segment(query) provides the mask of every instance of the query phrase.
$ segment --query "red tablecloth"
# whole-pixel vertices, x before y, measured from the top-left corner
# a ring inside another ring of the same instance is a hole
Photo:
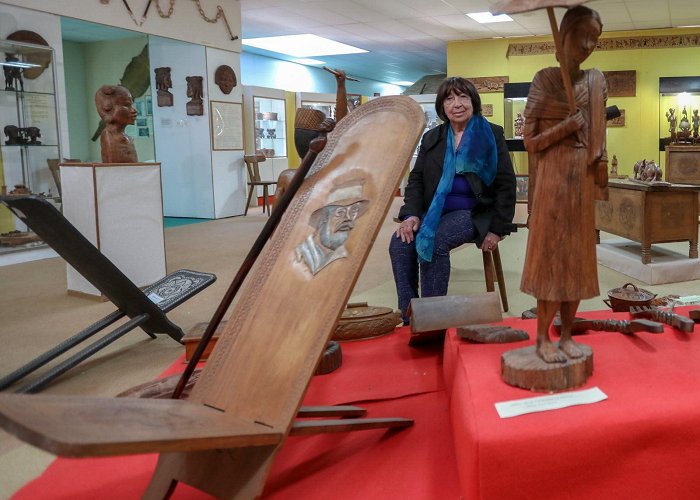
[[[273,465],[263,493],[263,499],[343,500],[400,498],[410,500],[459,499],[460,492],[449,420],[449,407],[442,379],[442,345],[417,349],[408,346],[409,328],[398,328],[396,333],[381,338],[342,344],[343,362],[341,368],[331,374],[313,377],[304,401],[306,405],[360,403],[368,412],[368,417],[404,417],[414,419],[414,426],[400,431],[379,430],[288,438]],[[27,485],[15,495],[14,499],[61,499],[80,500],[141,498],[155,467],[157,455],[134,456],[85,459],[57,458],[41,476]],[[173,499],[205,499],[209,496],[184,484],[179,484]],[[181,372],[185,365],[179,359],[163,375]]]
[[[498,402],[540,395],[506,385],[500,377],[500,357],[503,352],[530,345],[536,336],[536,320],[509,320],[505,323],[529,331],[532,341],[515,344],[483,345],[464,342],[449,330],[444,347],[444,369],[446,386],[451,398],[451,420],[459,474],[465,498],[496,499],[544,499],[555,498],[578,499],[698,499],[700,493],[700,333],[683,333],[668,326],[663,334],[641,333],[630,335],[593,331],[576,339],[594,348],[594,373],[583,389],[598,386],[609,398],[601,403],[500,419],[493,404]],[[628,314],[600,311],[578,315],[593,318],[630,319]]]

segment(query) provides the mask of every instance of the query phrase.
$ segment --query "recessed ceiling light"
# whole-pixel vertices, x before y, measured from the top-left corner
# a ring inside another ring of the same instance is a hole
[[[321,65],[326,64],[324,63],[326,62],[315,59],[307,58],[297,58],[299,59],[294,59],[293,62],[304,65]]]
[[[399,86],[410,86],[414,84],[414,82],[408,81],[397,81],[392,83]]]
[[[507,15],[503,14],[495,16],[488,12],[479,12],[475,13],[467,13],[466,15],[473,19],[479,23],[484,24],[489,23],[506,22],[514,20]]]
[[[355,47],[311,34],[300,34],[283,36],[243,39],[241,44],[291,56],[303,58],[318,56],[360,53],[368,52],[366,50]]]

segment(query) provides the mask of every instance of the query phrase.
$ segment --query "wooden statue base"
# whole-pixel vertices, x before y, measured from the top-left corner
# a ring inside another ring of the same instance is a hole
[[[579,343],[580,348],[585,352],[581,358],[571,359],[563,363],[548,363],[542,360],[537,354],[534,346],[514,350],[506,352],[502,355],[501,364],[502,378],[507,384],[537,392],[558,392],[578,387],[584,384],[593,372],[593,353],[590,347]]]

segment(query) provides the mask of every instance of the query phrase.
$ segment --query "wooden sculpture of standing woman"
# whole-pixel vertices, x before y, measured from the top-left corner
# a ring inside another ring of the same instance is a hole
[[[552,67],[539,71],[532,82],[525,111],[524,140],[536,178],[525,264],[521,285],[523,291],[537,298],[537,355],[547,363],[560,363],[583,356],[582,347],[571,339],[571,328],[580,300],[599,295],[596,254],[595,217],[594,213],[596,194],[606,180],[598,180],[603,168],[607,174],[607,158],[605,148],[605,103],[607,96],[605,80],[601,72],[595,69],[582,70],[580,66],[593,51],[602,31],[602,22],[597,12],[582,5],[568,10],[562,19],[560,30],[562,51],[556,57],[568,71],[573,87],[577,112],[570,113],[560,68]],[[561,310],[561,337],[558,347],[550,341],[548,330],[557,310]]]

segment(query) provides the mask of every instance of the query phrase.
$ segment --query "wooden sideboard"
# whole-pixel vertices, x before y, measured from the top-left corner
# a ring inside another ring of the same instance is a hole
[[[658,243],[689,241],[689,258],[698,258],[698,196],[700,185],[653,183],[649,184],[627,180],[609,180],[609,200],[596,202],[596,230],[598,237],[601,230],[641,243],[641,263],[648,264],[651,260],[651,244]]]
[[[664,177],[667,182],[685,184],[700,184],[700,145],[669,145],[665,147],[665,175]]]

